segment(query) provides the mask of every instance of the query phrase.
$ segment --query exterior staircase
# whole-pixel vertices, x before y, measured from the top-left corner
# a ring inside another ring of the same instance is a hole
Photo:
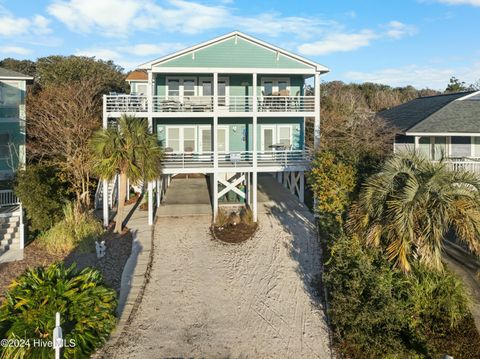
[[[118,175],[113,180],[108,182],[108,200],[109,208],[112,209],[116,205],[118,194]],[[102,180],[100,180],[95,194],[95,209],[101,209],[103,206],[103,193],[104,189]]]
[[[0,255],[2,255],[12,248],[19,249],[20,247],[20,216],[11,216],[9,217],[0,217]]]

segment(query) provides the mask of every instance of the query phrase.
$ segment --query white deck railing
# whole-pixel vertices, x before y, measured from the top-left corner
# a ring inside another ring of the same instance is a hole
[[[21,203],[20,202],[18,198],[13,191],[14,190],[0,190],[0,207],[7,206],[17,205]]]
[[[166,113],[170,112],[179,113],[190,113],[199,112],[208,113],[213,112],[214,102],[213,96],[152,96],[152,113]],[[315,109],[315,100],[313,96],[258,96],[257,101],[257,108],[258,112],[313,112]],[[148,112],[149,108],[147,96],[141,95],[107,95],[105,98],[106,111],[110,113],[143,113]],[[218,107],[219,111],[230,113],[243,113],[253,112],[253,96],[218,96]]]
[[[478,173],[480,174],[480,159],[470,158],[449,158],[445,160],[448,165],[452,170],[459,171],[468,171]]]
[[[282,167],[307,166],[310,161],[310,151],[306,150],[280,150],[276,151],[257,151],[257,167]],[[214,165],[214,152],[168,152],[164,154],[163,163],[163,168],[212,168]],[[226,168],[236,168],[253,167],[254,151],[233,151],[229,152],[218,152],[218,166]]]

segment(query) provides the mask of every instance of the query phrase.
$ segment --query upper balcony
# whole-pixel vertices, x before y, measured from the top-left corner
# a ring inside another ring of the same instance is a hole
[[[213,115],[214,111],[214,96],[153,96],[151,102],[146,95],[122,95],[106,95],[104,98],[104,107],[109,117],[117,117],[124,113],[139,116],[145,116],[150,113],[154,117],[165,117],[206,116]],[[242,115],[251,116],[254,111],[260,116],[266,117],[289,116],[313,116],[315,109],[315,96],[308,96],[273,95],[271,96],[257,96],[257,105],[255,109],[254,104],[254,96],[218,96],[218,107],[217,114],[223,116],[237,116]]]

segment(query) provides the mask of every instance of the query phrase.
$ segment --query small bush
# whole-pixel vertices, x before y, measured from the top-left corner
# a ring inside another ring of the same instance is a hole
[[[15,192],[22,202],[30,223],[30,229],[33,231],[44,231],[50,228],[62,218],[62,207],[68,199],[68,188],[64,181],[61,180],[58,171],[53,167],[41,165],[32,165],[18,172],[14,189]]]
[[[222,227],[226,226],[229,222],[229,216],[227,212],[224,209],[220,208],[219,207],[217,215],[215,219],[214,225],[218,227]]]
[[[240,215],[242,222],[250,226],[252,226],[255,224],[253,218],[253,211],[249,208],[244,208],[240,211]]]
[[[115,290],[103,286],[101,272],[91,268],[86,268],[80,272],[76,271],[74,266],[66,268],[61,264],[54,264],[45,268],[28,269],[25,273],[12,282],[6,295],[6,299],[0,308],[0,337],[8,339],[29,339],[32,344],[34,338],[51,342],[55,321],[55,313],[60,311],[63,336],[67,343],[74,341],[75,346],[63,348],[64,358],[86,358],[93,351],[104,343],[115,324],[115,311],[117,303]],[[52,347],[32,346],[8,346],[0,348],[2,358],[51,358],[53,354]]]
[[[70,252],[79,245],[82,251],[92,250],[94,247],[94,243],[103,233],[103,228],[100,222],[92,215],[86,212],[81,212],[74,204],[70,203],[64,206],[64,218],[49,230],[38,237],[39,244],[52,254],[66,254]]]

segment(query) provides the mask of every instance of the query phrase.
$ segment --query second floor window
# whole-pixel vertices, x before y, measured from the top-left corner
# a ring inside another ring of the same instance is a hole
[[[8,133],[0,133],[0,159],[4,159],[9,158],[10,154],[10,137]]]

